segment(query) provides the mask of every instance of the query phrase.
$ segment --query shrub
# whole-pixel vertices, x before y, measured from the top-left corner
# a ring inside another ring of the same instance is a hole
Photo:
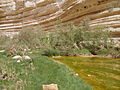
[[[70,49],[67,51],[61,51],[61,55],[64,56],[76,56],[83,55],[84,54],[88,55],[92,54],[88,51],[90,50],[84,49],[80,49],[82,50],[78,49],[74,48],[75,49]]]
[[[40,49],[43,54],[44,55],[49,56],[64,55],[69,56],[73,56],[83,54],[95,54],[93,55],[100,54],[110,54],[115,56],[119,50],[116,50],[114,47],[114,42],[110,39],[111,37],[110,33],[107,28],[103,26],[91,27],[90,27],[88,23],[84,23],[84,26],[79,27],[71,24],[69,24],[65,26],[60,26],[48,32],[42,31],[41,32],[40,27],[36,26],[37,27],[22,28],[24,29],[20,31],[18,35],[13,36],[13,38],[11,39],[3,35],[0,35],[1,39],[0,40],[0,47],[7,47],[6,49],[9,55],[23,54],[26,53],[25,50],[34,49]],[[114,49],[116,53],[114,54],[110,52],[111,48],[113,51]]]
[[[114,49],[110,49],[109,52],[110,55],[114,58],[120,58],[120,50],[118,51]]]
[[[91,54],[89,50],[85,49],[83,49],[79,50],[80,55],[81,54],[85,54],[90,55]]]
[[[108,55],[109,53],[109,51],[107,49],[103,49],[96,52],[98,55]]]
[[[60,55],[60,51],[52,48],[48,48],[44,50],[42,55],[49,56],[59,56]]]
[[[37,30],[33,28],[23,28],[25,29],[21,30],[17,37],[17,38],[19,42],[19,43],[23,43],[27,45],[29,48],[33,48],[37,47],[38,44],[39,46],[39,40],[38,35],[40,30]]]
[[[73,30],[75,30],[73,26],[68,26],[64,27],[60,27],[54,30],[54,33],[51,33],[50,38],[50,44],[52,48],[58,49],[62,51],[66,51],[70,49],[72,49],[73,45],[75,41],[74,42],[75,31]]]
[[[0,49],[5,49],[6,48],[8,43],[9,43],[10,39],[9,37],[8,37],[4,34],[0,32]]]
[[[39,48],[44,46],[45,48],[47,44],[46,43],[45,39],[43,39],[47,37],[45,35],[42,31],[41,32],[39,27],[35,27],[33,28],[22,28],[24,29],[20,31],[18,35],[14,35],[12,39],[11,39],[7,48],[6,49],[7,52],[9,56],[18,55],[19,54],[20,55],[24,55],[26,52],[27,51],[30,49],[34,49]]]
[[[110,34],[108,30],[105,29],[107,28],[101,27],[88,28],[90,29],[88,30],[83,27],[83,29],[78,29],[78,32],[75,39],[76,39],[76,44],[77,42],[78,46],[81,46],[87,49],[93,54],[98,54],[95,52],[101,49],[108,49],[115,44],[111,41],[109,42],[110,39],[108,38],[111,38]],[[80,40],[78,40],[79,37]]]

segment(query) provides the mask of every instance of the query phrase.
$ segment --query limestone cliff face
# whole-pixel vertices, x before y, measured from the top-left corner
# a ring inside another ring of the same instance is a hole
[[[117,37],[118,36],[120,35],[120,0],[0,0],[0,30],[3,31],[16,31],[20,30],[24,27],[31,26],[39,25],[41,26],[43,30],[50,30],[56,23],[58,19],[59,18],[60,18],[62,23],[65,24],[68,22],[72,22],[77,25],[80,24],[83,19],[89,19],[89,22],[90,26],[102,25],[106,25],[110,26],[112,31],[117,31],[114,33]]]

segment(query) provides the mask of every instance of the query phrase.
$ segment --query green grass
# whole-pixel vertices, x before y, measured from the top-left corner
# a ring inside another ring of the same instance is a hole
[[[80,75],[78,76],[85,80],[96,90],[120,90],[120,59],[115,59],[101,58],[91,57],[93,58],[77,57],[63,57],[59,58],[54,58],[54,59],[67,65],[74,71]]]
[[[6,57],[5,53],[0,53],[0,76],[6,74],[5,78],[1,80],[0,81],[0,90],[34,90],[42,90],[42,85],[46,84],[50,84],[55,83],[53,84],[58,84],[59,90],[92,90],[92,88],[81,79],[74,75],[74,74],[69,68],[64,65],[57,62],[49,59],[49,58],[41,56],[38,54],[31,54],[32,61],[28,60],[23,60],[22,62],[18,63],[17,60],[14,60],[10,57]]]

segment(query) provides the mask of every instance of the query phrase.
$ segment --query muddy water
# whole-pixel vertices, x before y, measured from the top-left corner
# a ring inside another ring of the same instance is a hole
[[[89,84],[96,90],[120,90],[120,59],[114,59],[106,58],[90,57],[59,57],[57,58],[53,58],[54,60],[59,61],[59,62],[64,64],[71,68],[75,74],[76,75],[81,78],[83,79]]]

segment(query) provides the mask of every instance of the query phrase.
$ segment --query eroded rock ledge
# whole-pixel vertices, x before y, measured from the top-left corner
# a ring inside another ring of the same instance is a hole
[[[61,17],[61,21],[64,25],[65,24],[72,21],[73,23],[77,25],[80,24],[83,19],[88,18],[90,26],[103,25],[107,25],[111,27],[112,32],[114,32],[114,36],[119,37],[120,37],[120,0],[0,0],[0,31],[16,31],[20,30],[24,27],[39,25],[40,25],[43,30],[50,30],[56,23],[59,17],[60,19]]]

